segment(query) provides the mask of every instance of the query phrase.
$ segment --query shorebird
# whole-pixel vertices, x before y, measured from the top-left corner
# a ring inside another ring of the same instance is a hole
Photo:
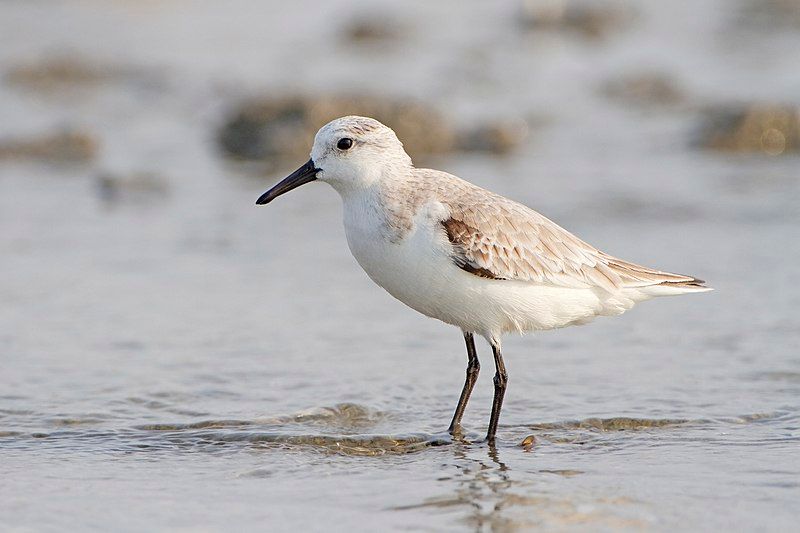
[[[394,297],[420,313],[460,328],[465,339],[468,359],[466,379],[448,431],[455,436],[462,434],[461,420],[480,369],[473,335],[482,335],[491,346],[495,363],[494,394],[486,440],[493,447],[508,377],[501,351],[501,337],[507,333],[546,330],[585,323],[600,315],[619,315],[639,302],[660,296],[709,291],[701,279],[644,267],[601,252],[532,209],[444,172],[414,167],[395,132],[375,119],[348,115],[325,124],[316,134],[309,161],[262,195],[257,201],[260,206],[299,186],[316,180],[329,183],[342,197],[345,234],[351,253],[370,278]]]

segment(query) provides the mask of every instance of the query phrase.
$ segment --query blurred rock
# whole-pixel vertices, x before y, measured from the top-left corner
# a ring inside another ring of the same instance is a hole
[[[779,27],[800,28],[800,0],[743,0],[741,6],[739,20],[741,24],[762,30],[769,31]]]
[[[383,43],[395,41],[400,38],[404,31],[393,19],[376,16],[352,19],[349,23],[345,25],[342,31],[342,39],[347,43],[359,45],[370,45],[378,43]]]
[[[48,58],[40,62],[20,65],[10,68],[7,72],[5,78],[10,84],[43,90],[51,90],[67,86],[83,86],[96,85],[122,76],[124,72],[108,67],[102,67],[91,64],[87,61],[72,57],[63,56]]]
[[[587,38],[596,39],[605,38],[625,28],[635,17],[635,13],[631,6],[614,1],[593,2],[586,0],[523,0],[520,20],[524,28],[532,30],[545,30],[570,32],[579,34]]]
[[[0,139],[0,159],[32,159],[56,162],[79,163],[88,162],[96,156],[99,144],[91,134],[85,132],[73,130],[65,130],[57,133],[24,139]]]
[[[757,104],[748,106],[721,106],[707,110],[698,136],[697,145],[709,149],[733,152],[761,152],[770,155],[777,155],[800,151],[800,106],[784,105],[766,105]]]
[[[509,120],[501,122],[480,125],[470,130],[457,134],[456,149],[464,151],[475,151],[486,152],[498,155],[506,155],[515,149],[527,138],[529,129],[527,123],[522,120]]]
[[[374,117],[394,129],[409,154],[414,158],[446,153],[461,149],[506,153],[519,144],[528,131],[523,123],[513,122],[488,125],[460,134],[445,118],[429,107],[419,103],[372,97],[354,97],[305,97],[265,98],[245,103],[233,111],[218,133],[218,143],[228,156],[246,160],[298,160],[308,156],[314,136],[321,126],[337,117],[354,114]]]
[[[165,78],[155,71],[119,65],[100,64],[84,58],[63,55],[10,67],[5,73],[4,80],[8,84],[21,90],[35,92],[48,97],[72,97],[84,95],[86,92],[116,84],[125,84],[125,89],[134,89],[141,92],[162,92],[166,86]]]
[[[315,134],[320,126],[338,117],[351,114],[370,116],[392,126],[412,156],[442,153],[453,149],[454,134],[441,116],[421,104],[366,97],[346,97],[306,97],[266,98],[245,103],[233,112],[218,134],[219,143],[227,155],[247,160],[296,159],[307,157]]]
[[[148,202],[166,197],[170,191],[169,183],[161,177],[153,173],[142,172],[125,175],[102,173],[96,177],[96,188],[101,200],[108,203],[133,202]]]
[[[613,99],[643,107],[661,106],[666,107],[682,103],[685,99],[685,94],[677,85],[673,78],[663,73],[651,72],[640,72],[614,79],[605,84],[603,91],[606,95]]]

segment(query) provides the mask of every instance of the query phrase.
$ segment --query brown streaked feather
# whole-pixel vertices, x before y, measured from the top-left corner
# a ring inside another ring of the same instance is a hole
[[[451,218],[441,222],[447,234],[449,240],[454,246],[455,253],[453,257],[454,263],[460,268],[472,274],[482,277],[492,279],[505,279],[496,275],[488,269],[481,267],[468,259],[466,253],[461,247],[461,243],[469,239],[469,236],[477,232],[474,228],[469,227],[461,221]]]
[[[453,262],[467,272],[490,279],[530,281],[558,286],[579,288],[598,287],[610,292],[621,289],[656,285],[693,286],[701,287],[703,282],[693,277],[659,271],[619,259],[598,250],[532,209],[469,183],[447,173],[425,169],[415,169],[413,179],[409,180],[407,201],[413,196],[413,203],[438,202],[445,206],[450,215],[441,223],[453,248]],[[421,195],[421,191],[430,191]]]

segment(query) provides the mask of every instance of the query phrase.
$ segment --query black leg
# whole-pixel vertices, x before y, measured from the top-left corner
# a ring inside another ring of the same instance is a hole
[[[489,426],[487,436],[487,441],[490,446],[494,446],[497,427],[503,400],[506,389],[508,378],[500,349],[499,342],[493,341],[491,343],[495,362],[496,372],[494,379],[494,396]]]
[[[467,348],[468,364],[466,371],[466,379],[451,423],[448,432],[452,435],[460,432],[461,428],[461,420],[472,391],[479,374],[480,366],[474,342],[474,338],[472,332],[465,332],[464,336]]]

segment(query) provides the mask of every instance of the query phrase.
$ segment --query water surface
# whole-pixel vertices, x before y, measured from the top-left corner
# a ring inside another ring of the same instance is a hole
[[[528,33],[518,28],[518,4],[416,6],[425,14],[378,3],[371,8],[405,23],[399,42],[364,49],[345,44],[337,33],[358,11],[354,2],[274,8],[239,1],[217,7],[175,2],[5,2],[0,9],[2,71],[63,53],[114,74],[50,88],[3,81],[0,90],[1,138],[23,138],[73,127],[97,139],[94,154],[70,163],[26,157],[0,159],[0,528],[7,530],[272,530],[307,529],[510,530],[791,530],[800,514],[800,327],[796,264],[800,261],[800,161],[796,155],[727,154],[691,147],[705,104],[759,100],[797,104],[796,27],[753,14],[752,4],[712,1],[635,4],[635,17],[600,41],[567,32]],[[466,358],[460,332],[410,311],[370,283],[346,250],[338,196],[322,184],[309,185],[261,209],[252,205],[260,193],[302,161],[280,163],[269,175],[222,159],[213,139],[228,109],[245,96],[300,89],[310,91],[360,90],[423,99],[460,124],[492,117],[523,117],[532,124],[527,141],[508,157],[453,153],[429,163],[529,204],[606,251],[640,263],[706,278],[716,292],[646,303],[623,316],[587,326],[505,340],[510,382],[495,451],[481,443],[491,404],[491,356],[486,344],[478,345],[484,368],[465,416],[466,439],[454,443],[445,433],[463,381]],[[650,69],[668,73],[684,94],[680,106],[638,106],[608,97],[603,87],[625,73]]]

